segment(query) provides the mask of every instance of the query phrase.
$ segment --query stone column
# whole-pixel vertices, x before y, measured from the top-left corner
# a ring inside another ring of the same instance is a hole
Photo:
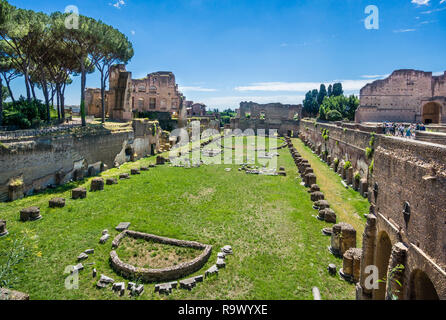
[[[399,242],[392,247],[391,255],[389,261],[389,267],[387,273],[388,281],[387,279],[386,300],[393,300],[393,295],[397,297],[399,301],[403,299],[403,298],[404,274],[405,269],[400,269],[399,266],[405,267],[406,263],[406,258],[408,249],[403,243]]]
[[[347,175],[346,173],[347,179],[347,183],[348,185],[352,185],[353,183],[354,173],[354,171],[353,167],[351,167],[347,169]]]
[[[365,269],[366,267],[374,264],[374,255],[376,243],[377,230],[376,225],[376,216],[369,214],[367,218],[367,222],[363,234],[363,242],[362,249],[363,247],[363,252],[361,260],[360,283],[362,289],[362,293],[363,299],[371,299],[372,294],[372,290],[365,287],[365,280],[368,275],[365,274]]]

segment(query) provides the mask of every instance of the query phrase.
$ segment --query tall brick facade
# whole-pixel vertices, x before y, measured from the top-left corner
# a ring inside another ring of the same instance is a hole
[[[144,79],[132,79],[132,73],[126,71],[125,65],[116,65],[111,68],[110,72],[109,87],[109,91],[106,91],[105,103],[106,107],[106,114],[111,118],[117,120],[131,120],[133,112],[155,111],[168,112],[178,115],[183,102],[185,98],[179,90],[175,80],[175,75],[171,72],[164,72],[162,71],[149,74]],[[90,88],[86,90],[86,109],[88,115],[101,116],[101,94],[100,89],[92,89]]]
[[[427,72],[412,70],[396,70],[389,77],[383,80],[377,80],[361,89],[360,94],[360,106],[356,113],[356,122],[382,122],[387,121],[412,123],[417,122],[444,124],[446,123],[446,73],[441,76],[433,76],[431,72]]]

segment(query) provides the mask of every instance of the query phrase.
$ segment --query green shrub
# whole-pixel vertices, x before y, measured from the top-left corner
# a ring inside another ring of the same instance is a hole
[[[374,168],[374,161],[373,159],[369,167],[369,173],[372,174],[373,174]]]
[[[352,163],[350,161],[346,161],[344,165],[344,170],[346,170],[350,168],[351,166],[352,168]]]
[[[372,148],[367,147],[366,150],[366,157],[369,159],[371,159],[373,155],[374,151]]]
[[[361,174],[360,176],[359,172],[355,172],[357,173],[355,174],[354,178],[356,182],[360,182],[361,178]]]
[[[330,110],[326,115],[327,120],[330,121],[339,121],[343,119],[342,115],[339,111],[335,110]]]
[[[46,106],[39,100],[33,100],[29,102],[24,98],[22,97],[15,102],[4,103],[3,114],[3,125],[17,127],[21,129],[35,128],[41,125],[46,119]]]
[[[334,159],[334,163],[337,167],[339,164],[339,159],[337,158]]]

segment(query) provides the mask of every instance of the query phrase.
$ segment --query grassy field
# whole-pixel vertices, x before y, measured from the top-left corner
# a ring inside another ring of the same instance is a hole
[[[248,175],[238,171],[238,165],[212,165],[189,169],[165,166],[158,166],[113,186],[106,186],[104,191],[89,193],[85,200],[70,200],[70,190],[77,185],[89,186],[89,180],[64,186],[58,189],[10,203],[0,203],[0,217],[8,221],[9,236],[0,239],[0,253],[8,252],[15,240],[25,237],[26,257],[14,270],[10,284],[14,289],[29,293],[31,299],[312,299],[311,287],[318,286],[324,299],[354,299],[354,286],[343,281],[337,276],[328,276],[327,265],[334,262],[340,268],[342,260],[334,258],[327,249],[331,239],[322,235],[321,229],[329,225],[314,218],[317,213],[312,207],[309,195],[297,177],[297,170],[287,148],[279,151],[278,165],[286,168],[288,177]],[[154,284],[147,284],[143,295],[137,298],[119,297],[109,289],[96,289],[91,273],[93,268],[117,280],[125,280],[114,273],[108,263],[112,240],[103,245],[98,244],[102,229],[109,229],[112,238],[118,234],[113,228],[121,222],[131,222],[130,229],[178,239],[196,241],[214,246],[209,262],[196,275],[201,274],[215,262],[217,253],[223,245],[232,245],[235,254],[228,257],[226,268],[221,270],[218,277],[207,279],[191,291],[175,290],[169,298],[154,293]],[[65,290],[65,267],[77,264],[76,258],[83,250],[94,248],[96,252],[83,262],[86,270],[80,271],[79,290]],[[366,205],[364,200],[349,192],[347,197],[336,199],[327,193],[330,202],[339,203],[342,219],[355,221],[357,216]],[[34,205],[40,206],[43,220],[23,223],[19,221],[19,209]],[[156,162],[152,157],[103,172],[104,177],[116,176],[122,172],[129,172],[131,168]],[[48,209],[48,200],[56,196],[66,197],[67,205],[62,209]],[[335,175],[327,170],[327,180],[321,180],[321,187],[326,193],[331,184],[340,186]],[[319,166],[314,166],[319,179]],[[233,168],[229,173],[224,170],[229,167]],[[2,254],[0,264],[6,258]],[[359,217],[357,226],[363,221]]]

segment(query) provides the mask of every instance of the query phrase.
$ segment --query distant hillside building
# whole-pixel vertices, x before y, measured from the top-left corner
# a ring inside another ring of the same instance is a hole
[[[446,72],[440,76],[433,76],[431,72],[427,72],[412,70],[396,70],[389,77],[383,80],[377,80],[361,89],[360,94],[360,106],[356,112],[356,122],[383,122],[387,121],[396,122],[406,122],[411,123],[418,122],[422,122],[426,124],[446,124]]]
[[[179,90],[173,73],[162,71],[149,74],[144,79],[132,79],[132,73],[126,71],[125,65],[117,65],[110,68],[109,88],[105,96],[106,115],[115,120],[131,120],[134,112],[154,111],[165,112],[169,112],[173,115],[178,115],[183,102],[185,98]],[[86,111],[87,115],[101,116],[101,94],[100,89],[92,89],[90,88],[86,90]]]
[[[302,116],[302,105],[284,105],[280,103],[260,104],[252,102],[241,102],[237,114],[236,118],[231,119],[231,129],[240,129],[244,131],[247,129],[252,129],[257,133],[257,129],[265,129],[267,133],[271,129],[276,129],[280,135],[293,135],[293,133],[298,133],[300,120]]]
[[[206,110],[206,105],[205,105],[201,103],[194,103],[188,107],[187,108],[187,116],[188,118],[195,117],[202,117],[206,116],[207,111]]]

